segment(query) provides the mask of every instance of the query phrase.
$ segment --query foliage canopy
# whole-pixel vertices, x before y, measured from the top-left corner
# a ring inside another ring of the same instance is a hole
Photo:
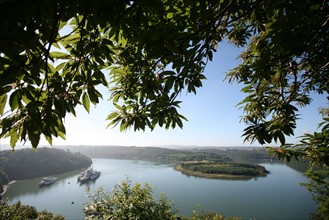
[[[313,198],[317,203],[317,211],[310,216],[313,220],[327,219],[329,215],[329,169],[328,167],[321,169],[313,170],[309,169],[306,173],[307,178],[308,176],[309,182],[303,184],[308,190],[308,191],[312,193]]]
[[[226,217],[217,213],[205,213],[198,208],[194,210],[191,218],[181,217],[176,216],[177,211],[172,201],[171,201],[162,193],[157,201],[153,196],[153,189],[146,183],[143,187],[140,183],[132,184],[128,177],[127,179],[122,182],[115,185],[111,193],[106,192],[103,187],[98,188],[94,193],[90,192],[89,191],[88,196],[91,201],[87,204],[85,206],[84,210],[87,220],[100,219],[128,220],[133,219],[143,219],[166,220],[240,220],[236,217]]]
[[[305,155],[305,152],[288,151],[292,148],[286,144],[286,136],[294,135],[294,131],[298,117],[298,108],[311,103],[310,93],[327,94],[329,89],[329,32],[329,5],[327,1],[319,0],[268,1],[260,0],[233,1],[227,0],[216,1],[164,0],[149,1],[145,0],[138,1],[116,0],[107,1],[71,0],[33,0],[28,2],[21,0],[5,0],[0,2],[0,98],[1,130],[0,137],[10,137],[12,147],[19,141],[30,141],[33,147],[37,147],[42,134],[51,145],[53,137],[65,137],[64,119],[67,113],[75,114],[75,108],[82,104],[88,112],[91,104],[97,104],[102,96],[98,90],[99,85],[107,86],[111,92],[111,99],[118,110],[108,115],[109,126],[118,125],[122,131],[131,127],[135,130],[153,129],[157,125],[167,128],[182,127],[185,117],[177,112],[181,102],[176,98],[183,91],[195,93],[205,77],[202,73],[207,62],[211,60],[218,44],[225,39],[238,46],[247,48],[240,56],[243,62],[227,74],[228,80],[246,84],[242,92],[246,93],[246,97],[240,104],[245,113],[243,121],[248,125],[243,134],[247,141],[257,141],[261,144],[277,142],[284,146],[275,153],[296,156]],[[316,154],[324,151],[328,156],[328,145],[324,146],[317,145],[313,148]],[[328,131],[328,113],[324,114],[325,132]],[[109,70],[111,82],[107,82],[104,70]],[[329,164],[327,157],[323,163]]]
[[[120,219],[124,220],[135,219],[143,219],[166,220],[174,220],[176,211],[172,202],[163,195],[161,195],[158,201],[152,197],[152,188],[146,183],[144,187],[138,183],[131,187],[131,180],[127,179],[121,183],[116,184],[113,189],[111,194],[107,193],[101,186],[93,195],[90,191],[89,196],[91,203],[86,205],[84,211],[86,213],[87,219],[108,219]]]
[[[23,205],[19,202],[18,202],[12,205],[9,205],[7,201],[2,201],[1,199],[0,204],[0,219],[17,220],[24,219],[28,219],[49,220],[64,220],[64,216],[59,215],[55,215],[52,213],[45,210],[38,212],[35,207],[26,205]]]

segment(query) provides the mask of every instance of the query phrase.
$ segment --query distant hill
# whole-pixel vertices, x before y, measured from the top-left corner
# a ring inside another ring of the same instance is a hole
[[[199,160],[207,159],[221,161],[226,162],[224,161],[244,162],[259,163],[271,161],[276,161],[277,159],[269,155],[268,154],[265,148],[256,147],[254,148],[247,147],[244,149],[243,147],[235,148],[219,148],[211,147],[207,148],[205,147],[177,149],[172,149],[157,147],[137,147],[133,146],[129,147],[123,146],[70,146],[72,147],[65,146],[73,152],[79,152],[93,158],[127,159],[138,160],[146,160],[162,162],[175,163],[184,161]]]
[[[27,148],[14,151],[10,150],[0,151],[0,182],[0,186],[7,184],[9,181],[16,180],[28,179],[32,178],[59,174],[79,169],[88,167],[92,164],[92,160],[86,156],[80,153],[73,153],[67,150],[64,150],[52,148],[39,148],[35,150],[30,148]]]
[[[168,163],[175,163],[180,161],[201,160],[205,158],[210,158],[218,160],[226,161],[231,159],[224,156],[211,153],[203,152],[193,152],[186,150],[178,150],[156,147],[138,147],[108,146],[78,146],[69,148],[71,151],[78,152],[82,153],[92,158],[101,158],[120,159],[143,160],[154,161]]]

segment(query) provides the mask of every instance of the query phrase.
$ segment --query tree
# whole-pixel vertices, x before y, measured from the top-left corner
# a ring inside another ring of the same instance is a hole
[[[1,3],[2,29],[0,46],[1,50],[1,79],[0,104],[2,137],[10,137],[12,147],[19,139],[23,141],[30,140],[33,147],[37,147],[41,134],[51,143],[53,137],[65,137],[65,128],[63,123],[66,113],[75,114],[75,107],[81,103],[89,112],[90,103],[97,104],[101,95],[95,87],[100,84],[107,86],[108,84],[102,70],[110,68],[112,99],[119,112],[109,115],[110,124],[120,124],[121,131],[132,125],[135,130],[143,129],[147,126],[152,129],[157,124],[168,127],[182,126],[182,122],[185,118],[176,111],[180,101],[174,100],[186,85],[189,92],[195,91],[195,87],[201,86],[201,80],[205,78],[201,73],[206,57],[212,54],[213,38],[201,32],[203,28],[212,29],[197,18],[190,17],[191,14],[203,10],[205,15],[206,6],[201,3],[196,7],[190,1],[189,6],[178,1],[137,1],[98,1],[92,3],[88,1],[36,1],[27,3],[17,1],[5,1]],[[71,29],[68,34],[59,32],[69,22]],[[10,108],[8,112],[3,111],[7,102]],[[166,69],[170,64],[173,71]],[[201,34],[194,34],[200,29]],[[52,48],[63,49],[58,51]]]
[[[306,175],[310,181],[307,183],[302,184],[312,193],[314,201],[316,201],[318,205],[317,204],[317,208],[316,213],[315,213],[311,215],[311,219],[318,220],[323,219],[327,219],[329,215],[329,168],[327,167],[323,169],[311,170],[311,169],[306,172]]]
[[[199,206],[196,206],[193,211],[193,213],[190,219],[191,220],[240,220],[240,218],[234,217],[226,217],[221,214],[209,212],[208,213],[204,213],[200,208]]]
[[[60,215],[55,215],[45,210],[38,212],[35,207],[26,205],[23,205],[19,202],[16,203],[12,205],[9,205],[7,201],[2,201],[1,199],[0,204],[0,218],[3,219],[13,220],[26,219],[50,220],[64,220],[64,217]]]
[[[158,201],[153,198],[152,189],[147,183],[144,187],[137,183],[133,186],[131,186],[131,181],[127,179],[121,183],[116,184],[111,194],[107,192],[101,187],[93,194],[89,191],[89,198],[91,199],[91,203],[85,206],[84,211],[86,214],[86,219],[121,219],[123,220],[136,219],[172,220],[177,218],[175,216],[176,211],[172,202],[163,195],[161,195]]]
[[[84,211],[87,219],[112,219],[117,220],[143,219],[166,220],[189,220],[187,219],[195,220],[240,220],[236,217],[226,217],[217,213],[205,213],[198,207],[194,210],[191,218],[181,217],[176,216],[177,211],[172,201],[168,200],[164,194],[161,194],[157,201],[153,196],[152,188],[146,183],[143,187],[140,183],[136,183],[133,187],[129,177],[121,183],[117,183],[114,187],[111,193],[106,192],[103,187],[98,188],[94,193],[88,191],[88,196],[91,202],[85,205]]]
[[[109,126],[116,125],[122,130],[132,127],[136,130],[153,129],[157,125],[167,128],[182,127],[185,117],[177,112],[181,102],[176,98],[183,91],[195,93],[205,78],[202,72],[207,62],[211,60],[219,42],[225,39],[238,46],[247,48],[241,55],[242,63],[226,75],[230,82],[236,81],[246,85],[243,91],[248,95],[240,104],[245,113],[243,121],[248,125],[243,135],[247,141],[257,141],[261,144],[279,143],[282,147],[275,149],[275,153],[283,157],[307,156],[309,154],[298,146],[286,144],[286,136],[294,135],[299,107],[311,104],[310,93],[328,94],[329,85],[329,47],[329,4],[322,0],[265,1],[261,0],[232,1],[228,0],[217,1],[161,0],[124,1],[54,0],[34,0],[27,2],[21,0],[1,1],[0,14],[0,98],[1,130],[0,137],[10,137],[12,147],[19,140],[24,142],[30,140],[33,147],[37,147],[42,134],[51,145],[53,136],[65,138],[64,119],[67,113],[75,114],[76,105],[83,105],[88,112],[91,104],[97,104],[102,97],[98,90],[98,85],[108,86],[111,93],[111,99],[118,110],[108,115]],[[328,154],[328,145],[314,148],[314,155]],[[105,79],[104,70],[109,70],[110,83]],[[310,159],[316,163],[321,160],[316,156]],[[319,163],[329,164],[327,159]],[[328,113],[324,117],[325,122],[328,117]],[[324,126],[326,132],[329,126]]]
[[[321,1],[279,1],[268,5],[264,3],[259,5],[263,10],[258,11],[261,15],[255,14],[255,19],[245,19],[242,25],[244,33],[251,34],[250,30],[256,31],[257,34],[252,36],[247,44],[247,49],[240,56],[244,62],[228,74],[229,81],[235,80],[247,85],[241,90],[249,95],[240,103],[245,112],[243,121],[249,125],[244,131],[245,140],[257,141],[261,144],[268,144],[273,141],[281,143],[281,147],[273,150],[276,154],[289,160],[292,157],[309,156],[310,148],[315,154],[311,157],[307,157],[314,163],[329,164],[328,155],[328,144],[309,146],[305,140],[301,143],[309,147],[300,150],[300,145],[291,145],[286,143],[285,136],[294,135],[294,131],[298,117],[298,108],[311,104],[310,93],[328,94],[329,85],[328,36],[328,3]],[[324,111],[323,123],[328,123],[328,112]],[[258,30],[250,29],[254,24],[248,25],[248,21],[258,25]],[[324,126],[323,132],[328,133],[328,126]],[[321,156],[324,152],[325,157]]]

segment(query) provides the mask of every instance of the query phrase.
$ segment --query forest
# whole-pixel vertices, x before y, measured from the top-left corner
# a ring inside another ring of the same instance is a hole
[[[122,146],[72,146],[67,146],[62,149],[68,148],[73,152],[79,152],[93,158],[125,159],[154,161],[164,163],[175,163],[183,161],[200,161],[205,159],[210,160],[215,160],[224,162],[227,161],[257,163],[273,161],[282,162],[282,160],[278,160],[276,156],[269,155],[265,147],[256,147],[252,148],[248,147],[229,147],[225,148],[219,147],[182,147],[173,149],[158,147],[140,147],[132,146],[128,147]]]
[[[54,148],[39,148],[34,151],[30,149],[23,149],[14,151],[8,150],[4,151],[0,151],[0,165],[1,163],[0,172],[0,186],[4,185],[14,180],[31,179],[31,178],[40,177],[59,174],[79,169],[88,167],[92,164],[92,160],[86,156],[80,153],[73,153],[67,150],[63,150]]]

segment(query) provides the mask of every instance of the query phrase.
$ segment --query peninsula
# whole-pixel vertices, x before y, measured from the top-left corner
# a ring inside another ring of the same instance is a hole
[[[249,179],[262,176],[266,176],[269,172],[263,166],[255,164],[246,163],[224,162],[217,162],[205,160],[201,161],[194,161],[182,162],[181,164],[174,167],[175,170],[187,175],[207,178],[224,179]]]

